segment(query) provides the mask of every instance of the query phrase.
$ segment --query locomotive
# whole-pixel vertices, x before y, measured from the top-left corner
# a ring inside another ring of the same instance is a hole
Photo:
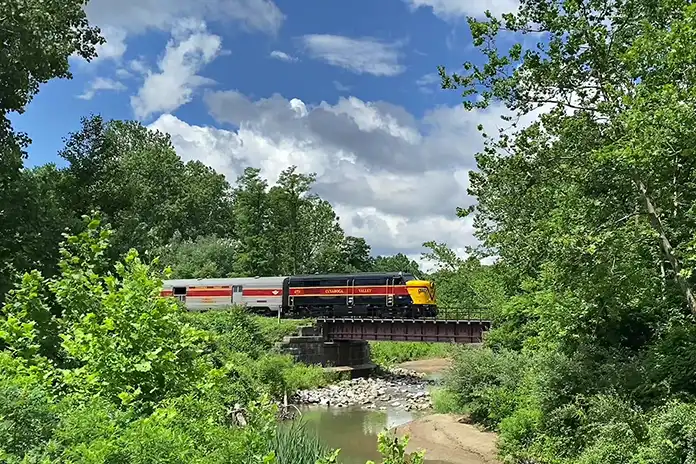
[[[255,313],[272,316],[292,318],[305,317],[339,317],[354,316],[377,317],[436,317],[437,311],[434,282],[418,279],[412,274],[400,272],[373,272],[371,273],[308,275],[206,279],[181,279],[164,281],[161,296],[178,298],[190,311],[198,311],[240,305]]]

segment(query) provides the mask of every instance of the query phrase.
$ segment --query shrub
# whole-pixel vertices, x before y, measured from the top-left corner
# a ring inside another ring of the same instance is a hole
[[[269,351],[271,345],[264,337],[258,322],[243,307],[233,306],[226,309],[199,313],[187,313],[186,320],[197,328],[204,330],[210,334],[217,361],[224,360],[233,353],[242,352],[256,359]]]
[[[456,353],[453,367],[445,378],[446,387],[453,396],[450,402],[456,402],[457,408],[469,414],[473,420],[480,422],[490,428],[496,428],[500,421],[513,413],[520,401],[518,386],[521,382],[525,371],[526,359],[520,354],[509,351],[505,351],[498,353],[486,348],[480,349],[476,348],[464,347]]]
[[[20,458],[32,449],[44,445],[49,441],[58,422],[58,415],[54,398],[48,385],[35,375],[21,375],[9,376],[4,372],[0,371],[0,456],[7,460],[11,460],[10,456]]]

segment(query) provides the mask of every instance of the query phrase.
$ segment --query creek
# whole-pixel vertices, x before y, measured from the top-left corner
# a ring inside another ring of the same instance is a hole
[[[429,397],[429,392],[439,381],[442,375],[440,371],[420,374],[407,370],[395,368],[369,379],[356,379],[340,382],[322,389],[300,392],[297,398],[302,417],[308,432],[316,434],[323,444],[333,449],[340,448],[339,462],[346,464],[364,464],[368,460],[381,461],[381,457],[377,449],[378,434],[432,413]],[[445,461],[426,460],[427,464],[446,464]]]
[[[380,463],[380,455],[377,450],[377,437],[380,432],[404,424],[427,414],[427,411],[408,411],[389,407],[385,410],[364,410],[357,406],[345,408],[335,408],[323,406],[304,406],[300,408],[308,431],[315,433],[326,446],[333,448],[340,448],[339,461],[344,464],[364,464],[368,459]],[[444,461],[427,460],[426,452],[426,464],[448,464]]]

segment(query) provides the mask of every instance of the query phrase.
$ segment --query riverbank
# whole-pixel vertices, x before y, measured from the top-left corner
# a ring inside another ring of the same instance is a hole
[[[292,400],[301,407],[305,419],[309,421],[313,429],[328,446],[342,448],[343,462],[347,464],[363,464],[366,459],[375,459],[379,455],[372,444],[380,431],[387,429],[399,436],[410,435],[408,450],[426,449],[426,464],[497,464],[495,441],[496,434],[482,431],[472,425],[460,422],[460,416],[433,413],[430,392],[438,383],[438,379],[452,366],[449,358],[434,358],[400,363],[397,367],[378,370],[372,378],[346,380],[318,389],[299,391]]]
[[[432,414],[412,421],[391,429],[397,436],[402,437],[406,435],[410,437],[406,452],[411,452],[421,449],[426,449],[426,460],[446,464],[496,464],[500,462],[496,457],[496,437],[494,433],[482,431],[472,425],[460,422],[460,416],[448,414]]]

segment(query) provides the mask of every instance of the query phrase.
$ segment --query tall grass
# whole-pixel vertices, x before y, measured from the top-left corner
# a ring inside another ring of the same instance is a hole
[[[300,420],[297,420],[285,425],[278,427],[271,444],[271,449],[275,452],[278,464],[315,464],[318,459],[329,455],[333,450],[323,445],[315,434],[308,431],[304,422]]]

